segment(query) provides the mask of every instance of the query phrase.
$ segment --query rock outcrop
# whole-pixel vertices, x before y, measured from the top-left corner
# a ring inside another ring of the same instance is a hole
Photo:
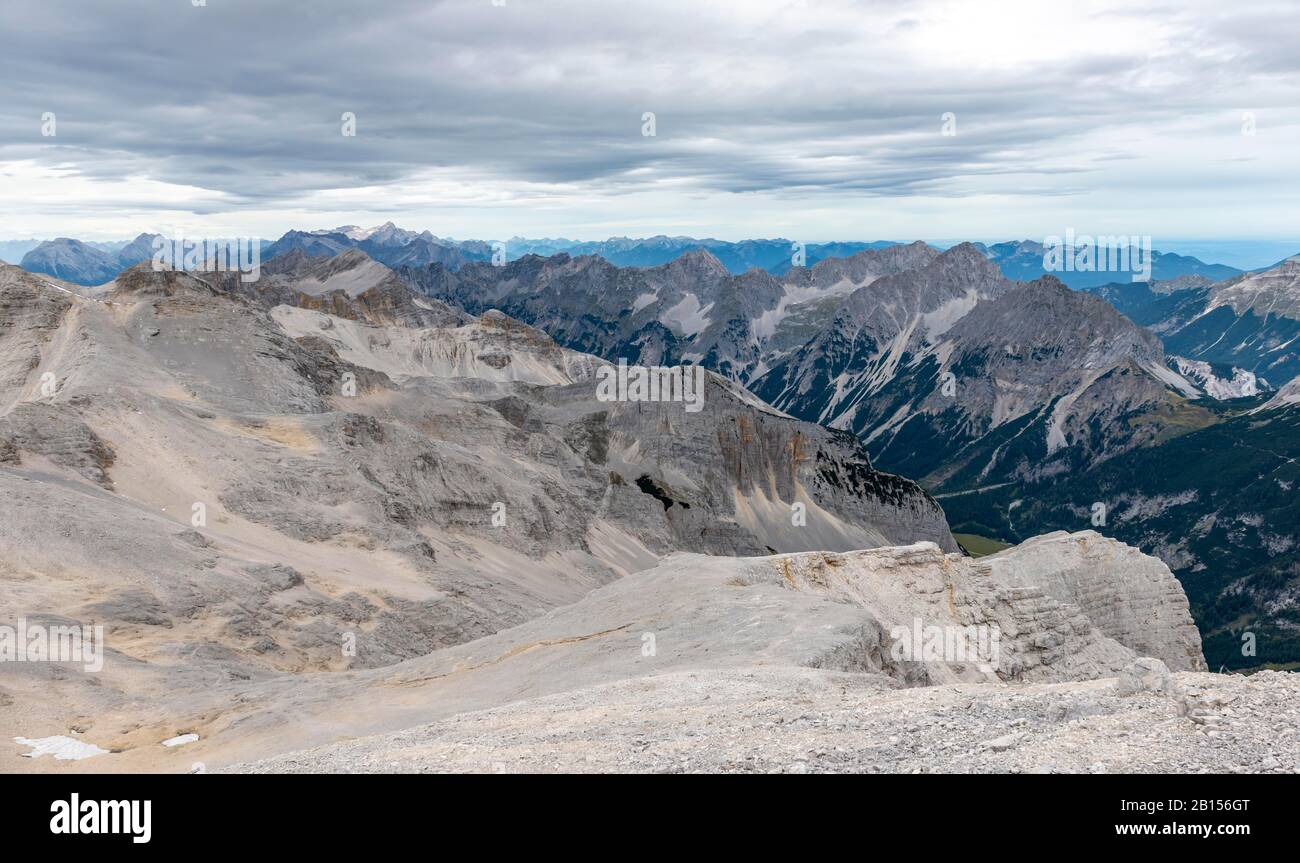
[[[1058,601],[1079,607],[1099,631],[1143,657],[1158,657],[1173,671],[1206,671],[1199,633],[1192,619],[1185,594],[1167,565],[1157,558],[1090,530],[1072,534],[1057,532],[1033,538],[1010,550],[975,561],[977,569],[986,569],[998,582],[1019,586],[1036,586]]]
[[[430,721],[429,710],[444,716],[491,708],[504,701],[545,698],[628,682],[650,689],[664,676],[741,677],[757,669],[791,674],[815,669],[835,681],[847,672],[879,689],[1072,682],[1131,676],[1140,654],[1104,634],[1080,606],[1053,598],[1045,587],[1026,583],[1027,567],[989,567],[924,543],[838,554],[808,553],[741,559],[678,554],[654,568],[597,589],[577,603],[492,636],[352,680],[332,679],[319,697],[335,705],[390,697],[386,693],[401,691],[403,701],[418,700],[424,713],[418,715],[399,706],[385,716],[391,728]],[[1112,540],[1080,535],[1075,542],[1055,542],[1053,571],[1068,583],[1096,573],[1096,559],[1083,544],[1110,546],[1117,556],[1131,552]],[[322,708],[288,692],[273,696],[243,722],[249,729],[262,724],[261,713],[311,713]],[[343,752],[369,748],[367,741],[276,760],[279,765],[322,763]],[[1170,661],[1187,663],[1186,632],[1167,634]],[[1185,601],[1177,595],[1166,610],[1153,600],[1148,607],[1157,619],[1185,614]],[[990,654],[979,638],[997,633],[998,649]],[[1115,582],[1114,602],[1122,604],[1130,599],[1121,582]],[[777,689],[761,696],[782,701],[795,696]],[[1004,562],[1018,563],[1019,550],[1004,551]],[[1043,549],[1031,549],[1030,557],[1042,560]],[[895,717],[903,725],[915,719]]]

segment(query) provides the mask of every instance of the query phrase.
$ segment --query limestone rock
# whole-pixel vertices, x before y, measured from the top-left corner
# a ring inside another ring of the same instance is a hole
[[[1201,643],[1182,587],[1162,560],[1090,530],[1074,533],[1056,532],[1036,537],[1017,546],[1013,553],[1004,552],[980,559],[976,565],[1009,584],[1035,584],[1057,600],[1079,606],[1101,632],[1141,655],[1159,657],[1174,671],[1206,670]],[[1071,559],[1077,565],[1062,568],[1060,560]]]
[[[1169,668],[1161,660],[1151,657],[1141,657],[1120,670],[1116,685],[1116,694],[1122,696],[1141,694],[1173,695],[1180,694],[1170,675]]]

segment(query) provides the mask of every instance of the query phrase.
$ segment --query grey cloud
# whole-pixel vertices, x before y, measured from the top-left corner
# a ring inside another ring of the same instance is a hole
[[[779,8],[757,21],[716,8],[616,3],[358,3],[334,0],[289,4],[215,0],[199,9],[184,1],[89,4],[50,0],[3,13],[0,70],[9,90],[0,115],[0,159],[31,158],[47,164],[72,162],[92,177],[144,176],[218,192],[235,205],[285,204],[321,190],[399,183],[426,168],[441,167],[509,180],[581,185],[609,195],[648,183],[684,180],[703,191],[737,192],[811,188],[828,194],[911,195],[974,177],[1004,176],[1007,193],[1073,191],[1068,181],[1053,191],[1015,177],[1064,177],[1089,171],[1087,164],[1060,165],[1086,132],[1176,121],[1196,112],[1236,110],[1243,89],[1262,75],[1296,84],[1295,15],[1265,5],[1229,20],[1183,7],[1147,7],[1176,23],[1184,43],[1173,55],[1066,56],[1027,68],[962,72],[901,58],[888,38],[876,41],[836,24],[828,9],[812,1],[793,18]],[[861,16],[899,16],[888,29],[908,35],[927,27],[926,3],[862,4]],[[41,112],[56,111],[60,128],[56,142],[38,137]],[[950,140],[937,136],[941,113],[956,111],[961,133]],[[342,111],[358,115],[359,135],[346,139],[338,132]],[[640,137],[641,111],[657,114],[658,137]],[[1097,163],[1125,158],[1119,150],[1098,154]],[[1127,11],[1130,26],[1142,26],[1143,15]]]

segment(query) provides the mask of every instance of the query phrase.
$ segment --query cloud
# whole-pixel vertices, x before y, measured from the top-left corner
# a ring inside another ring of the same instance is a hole
[[[279,5],[236,0],[82,3],[48,0],[0,13],[0,72],[8,88],[0,116],[0,168],[13,180],[0,196],[0,229],[11,233],[73,218],[86,230],[120,234],[122,216],[273,222],[275,212],[325,220],[335,212],[390,213],[441,233],[468,234],[461,225],[507,234],[538,223],[538,205],[562,228],[636,223],[653,213],[668,231],[691,221],[685,211],[707,212],[717,235],[734,234],[763,212],[773,222],[790,206],[822,214],[807,230],[822,235],[890,226],[851,215],[893,203],[919,215],[928,206],[935,235],[973,235],[990,224],[956,199],[1016,201],[1010,212],[1083,213],[1130,208],[1138,221],[1181,206],[1181,193],[1142,204],[1142,188],[1214,190],[1207,215],[1289,182],[1295,174],[1293,96],[1300,64],[1293,47],[1300,12],[1269,2],[1212,3],[870,2],[543,2],[535,0],[362,4],[332,0]],[[1243,146],[1241,115],[1256,112],[1260,131]],[[40,136],[42,113],[57,114],[57,137]],[[341,135],[342,113],[357,115],[356,137]],[[957,135],[940,135],[943,113],[956,114]],[[656,136],[640,134],[646,111],[655,112]]]

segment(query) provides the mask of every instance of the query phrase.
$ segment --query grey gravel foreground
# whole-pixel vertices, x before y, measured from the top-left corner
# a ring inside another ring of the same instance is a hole
[[[801,669],[681,672],[618,682],[469,713],[406,731],[345,742],[230,768],[230,772],[650,772],[835,773],[839,772],[1206,773],[1300,773],[1300,677],[1275,671],[1243,676],[1196,673],[1173,674],[1166,691],[1143,691],[1122,697],[1115,679],[1073,683],[1024,685],[965,684],[899,689],[879,676]]]

